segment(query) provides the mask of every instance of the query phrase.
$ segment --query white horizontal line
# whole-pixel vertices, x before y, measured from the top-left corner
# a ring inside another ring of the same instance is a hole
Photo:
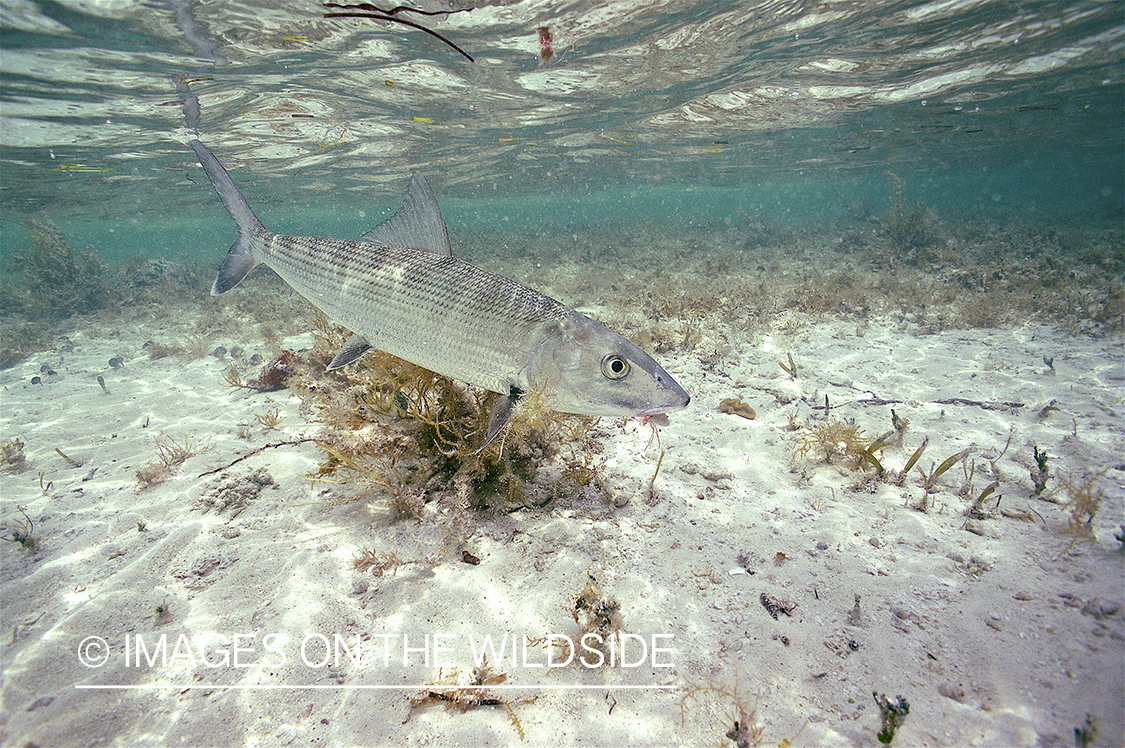
[[[130,685],[107,685],[75,684],[75,689],[90,690],[606,690],[671,690],[678,687],[674,685],[474,685],[440,684],[395,685],[302,684],[298,685],[272,684],[152,684]]]

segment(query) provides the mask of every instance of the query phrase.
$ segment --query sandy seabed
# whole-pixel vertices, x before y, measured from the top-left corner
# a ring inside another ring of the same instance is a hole
[[[1037,325],[923,334],[883,318],[864,326],[828,320],[749,343],[719,369],[687,356],[661,360],[694,397],[652,443],[648,425],[602,418],[593,435],[604,445],[604,477],[621,507],[587,498],[562,499],[540,509],[477,516],[475,536],[461,546],[447,540],[440,507],[429,505],[421,520],[395,518],[380,495],[343,503],[348,486],[309,481],[322,456],[290,392],[250,393],[220,387],[225,364],[214,358],[149,360],[131,330],[79,329],[69,336],[74,350],[43,352],[0,374],[2,439],[24,442],[26,463],[2,477],[2,734],[3,745],[715,745],[731,738],[798,745],[874,745],[882,724],[873,692],[909,702],[895,745],[1075,745],[1075,729],[1097,724],[1096,745],[1120,745],[1125,731],[1125,557],[1116,538],[1125,512],[1124,361],[1120,339],[1074,337]],[[801,424],[823,424],[826,395],[830,418],[852,419],[871,438],[891,428],[891,408],[910,421],[902,443],[881,453],[886,470],[899,470],[927,436],[923,470],[972,446],[976,451],[936,480],[928,501],[917,469],[899,486],[816,452],[795,457]],[[590,581],[619,607],[625,662],[565,661],[566,647],[544,647],[544,636],[579,637],[576,608]],[[1101,502],[1087,538],[1072,535],[1063,475],[1076,487],[1097,474]],[[158,445],[186,443],[198,451],[162,482],[142,488],[136,473],[158,458]],[[365,550],[392,552],[407,563],[380,577],[352,563]],[[1051,476],[1042,497],[1033,494],[1034,447],[1047,452]],[[721,399],[738,397],[757,410],[754,421],[718,411]],[[495,647],[487,675],[475,667],[487,634]],[[270,430],[256,418],[276,408],[283,420]],[[116,370],[106,362],[124,351],[137,352]],[[796,379],[778,366],[795,350]],[[971,512],[974,501],[994,479],[999,487]],[[308,335],[284,341],[289,349],[312,345]],[[28,529],[34,549],[11,539]]]

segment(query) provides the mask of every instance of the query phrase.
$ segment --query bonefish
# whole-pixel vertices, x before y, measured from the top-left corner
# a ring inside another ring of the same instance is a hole
[[[239,232],[214,281],[213,296],[234,288],[259,262],[267,265],[317,308],[352,332],[327,369],[345,367],[373,347],[435,372],[503,395],[492,412],[485,445],[500,432],[519,400],[532,389],[542,390],[550,407],[559,412],[598,416],[652,416],[688,406],[690,395],[641,348],[588,317],[526,286],[452,257],[447,228],[432,190],[420,173],[414,172],[401,209],[389,220],[364,235],[365,242],[273,234],[262,225],[216,157],[197,139],[191,145]]]

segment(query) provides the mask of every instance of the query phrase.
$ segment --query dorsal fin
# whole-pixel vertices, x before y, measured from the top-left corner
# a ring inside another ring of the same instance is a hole
[[[390,248],[407,248],[427,251],[442,255],[452,255],[447,229],[435,196],[420,172],[414,172],[405,196],[403,206],[392,218],[363,235],[364,240]]]

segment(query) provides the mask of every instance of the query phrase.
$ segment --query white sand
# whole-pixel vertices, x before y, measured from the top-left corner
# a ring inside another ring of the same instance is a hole
[[[721,744],[737,715],[731,700],[715,689],[689,694],[691,684],[738,690],[766,742],[800,745],[875,745],[881,720],[871,692],[905,696],[911,708],[895,745],[1074,745],[1073,730],[1092,714],[1100,726],[1096,745],[1120,745],[1124,731],[1123,555],[1115,538],[1125,503],[1122,341],[1076,338],[1037,326],[919,336],[883,320],[864,329],[827,321],[756,341],[720,372],[693,360],[664,360],[694,399],[660,434],[665,453],[651,500],[646,489],[660,453],[643,424],[600,423],[608,481],[624,508],[582,498],[538,510],[478,517],[478,533],[466,547],[483,560],[473,567],[446,541],[439,508],[430,505],[425,521],[394,520],[381,497],[331,504],[349,489],[306,479],[322,455],[312,442],[267,449],[217,475],[199,477],[250,450],[310,433],[290,393],[252,394],[219,386],[224,365],[213,358],[148,360],[132,332],[76,330],[73,351],[44,353],[0,374],[2,438],[26,441],[27,470],[1,477],[3,519],[9,536],[22,506],[34,522],[35,552],[2,542],[3,745],[29,744],[610,745]],[[529,646],[528,661],[493,663],[515,689],[492,692],[511,703],[527,739],[501,704],[460,712],[439,701],[412,711],[409,701],[446,676],[467,684],[473,668],[470,638],[578,633],[571,612],[589,574],[620,603],[624,629],[640,637],[673,634],[667,667],[543,668],[544,648]],[[871,438],[890,428],[890,407],[862,403],[875,396],[911,420],[904,445],[884,452],[885,466],[898,470],[926,435],[923,468],[974,445],[973,498],[992,480],[989,465],[1014,431],[1007,453],[998,460],[1000,509],[1024,511],[1034,522],[998,514],[974,522],[983,535],[967,531],[960,465],[941,478],[929,513],[909,508],[923,496],[917,472],[901,487],[852,488],[862,472],[794,458],[788,415],[817,424],[824,414],[804,404],[782,405],[771,392],[832,403],[831,414],[855,419]],[[1063,534],[1069,513],[1057,503],[1030,496],[1033,444],[1048,452],[1051,469],[1082,477],[1106,468],[1094,543]],[[139,490],[135,471],[158,456],[153,441],[162,435],[206,448],[157,486]],[[433,562],[408,564],[381,579],[352,569],[355,554],[369,548]],[[364,652],[359,663],[301,663],[301,641],[314,661],[325,652],[315,637],[337,635]],[[219,661],[222,639],[240,635],[239,665],[208,666],[176,646],[181,637]],[[402,634],[413,646],[441,634],[450,668],[427,667],[418,651],[403,665]],[[167,662],[125,662],[125,641],[155,647],[165,634]],[[80,643],[93,635],[109,643],[109,662],[92,668],[80,662]],[[739,396],[758,411],[754,422],[717,411],[719,400]],[[797,604],[775,621],[760,602],[762,593]],[[285,416],[278,430],[266,431],[254,417],[276,407]],[[936,402],[953,398],[1024,405],[1012,410]],[[795,382],[778,365],[791,350],[799,367]],[[247,477],[264,467],[274,485],[254,485]],[[109,369],[108,358],[133,352],[123,369]],[[44,363],[59,374],[32,385]],[[859,620],[848,621],[858,594]],[[1052,400],[1060,410],[1037,415]]]

